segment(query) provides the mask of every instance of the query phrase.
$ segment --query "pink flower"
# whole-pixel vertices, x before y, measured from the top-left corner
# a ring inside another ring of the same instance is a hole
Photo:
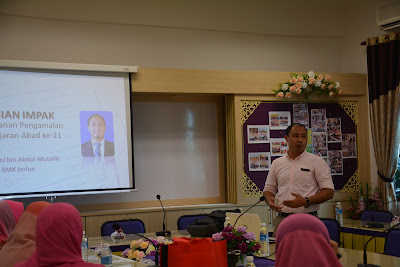
[[[297,88],[301,88],[302,84],[303,83],[296,83],[295,85]]]
[[[315,78],[311,77],[310,79],[309,77],[309,83],[310,85],[315,83]]]
[[[304,81],[303,77],[299,75],[298,77],[297,75],[297,81],[299,82],[303,82]]]
[[[326,88],[326,84],[323,83],[321,86],[321,88],[322,90]]]
[[[342,95],[343,93],[342,89],[341,91],[340,89],[338,92],[338,95]]]
[[[222,233],[218,232],[219,233],[216,233],[212,235],[212,239],[215,241],[219,241],[223,239],[223,237]]]
[[[299,88],[297,88],[296,91],[297,94],[301,94],[302,90]]]
[[[317,78],[318,80],[322,81],[323,79],[323,75],[319,74]]]
[[[283,98],[284,97],[284,93],[282,92],[278,92],[280,93],[277,93],[276,97],[279,98]]]
[[[246,226],[238,226],[237,231],[243,233],[245,233],[247,230]]]
[[[137,257],[135,257],[139,260],[143,259],[145,256],[145,255],[143,251],[139,251],[137,254]]]
[[[286,92],[285,98],[286,97],[287,98],[291,98],[293,96],[290,92]]]
[[[330,84],[328,88],[330,89],[328,90],[332,90],[334,86],[333,84]]]
[[[331,80],[331,76],[330,75],[326,75],[325,78],[328,82],[329,81]]]
[[[329,92],[329,97],[332,97],[334,94],[334,92],[332,91]]]
[[[294,84],[297,82],[297,79],[294,77],[293,76],[290,80],[291,83]]]
[[[294,93],[297,87],[294,85],[293,85],[289,87],[289,91],[293,93],[293,91]]]

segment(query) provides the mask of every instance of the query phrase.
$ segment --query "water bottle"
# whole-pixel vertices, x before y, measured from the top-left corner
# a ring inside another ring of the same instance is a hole
[[[247,256],[246,259],[246,265],[245,263],[244,267],[256,267],[255,263],[254,265],[254,260],[253,256]]]
[[[342,202],[337,202],[337,204],[335,208],[336,220],[339,222],[340,226],[343,226],[343,209],[341,203]]]
[[[101,252],[101,263],[103,266],[110,267],[112,266],[112,253],[109,247],[109,243],[105,243],[104,246],[104,247]]]
[[[83,235],[81,243],[81,252],[83,261],[88,262],[88,240],[85,234],[85,231],[83,231]]]
[[[266,223],[261,223],[260,236],[260,244],[261,246],[260,251],[261,249],[260,254],[262,256],[269,256],[269,234],[266,225]]]
[[[228,227],[226,226],[231,226],[230,217],[225,217],[224,228]]]

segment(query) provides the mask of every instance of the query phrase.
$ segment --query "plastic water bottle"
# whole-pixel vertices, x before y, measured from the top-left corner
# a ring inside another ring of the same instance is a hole
[[[339,222],[340,226],[343,226],[343,209],[341,203],[342,202],[337,202],[337,204],[335,208],[336,220]]]
[[[112,266],[112,253],[109,247],[109,243],[105,243],[104,246],[104,247],[101,252],[101,264],[105,266],[110,267]]]
[[[226,226],[231,226],[230,217],[225,217],[224,228],[228,227]]]
[[[85,234],[85,231],[83,231],[83,235],[81,245],[81,252],[83,261],[88,262],[88,240]]]
[[[255,263],[254,265],[254,260],[253,256],[247,256],[246,259],[246,265],[245,263],[244,267],[256,267]]]
[[[260,251],[261,256],[269,256],[269,236],[268,231],[266,225],[266,223],[261,223],[260,236],[261,253]]]

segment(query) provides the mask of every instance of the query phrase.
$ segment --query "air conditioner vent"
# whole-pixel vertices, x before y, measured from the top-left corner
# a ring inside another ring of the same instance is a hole
[[[376,19],[378,27],[382,29],[383,30],[388,30],[400,27],[400,1],[395,1],[378,7]]]

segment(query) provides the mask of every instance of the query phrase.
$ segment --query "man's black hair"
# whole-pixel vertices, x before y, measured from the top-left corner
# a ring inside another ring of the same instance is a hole
[[[89,127],[90,120],[94,117],[96,116],[101,118],[103,121],[105,126],[105,123],[106,125],[104,117],[96,113],[92,115],[91,115],[88,120],[88,125]]]
[[[294,126],[298,126],[303,127],[306,131],[307,133],[307,128],[302,124],[298,123],[295,123],[291,124],[291,125],[287,127],[285,135],[288,136],[289,136],[291,130]]]

